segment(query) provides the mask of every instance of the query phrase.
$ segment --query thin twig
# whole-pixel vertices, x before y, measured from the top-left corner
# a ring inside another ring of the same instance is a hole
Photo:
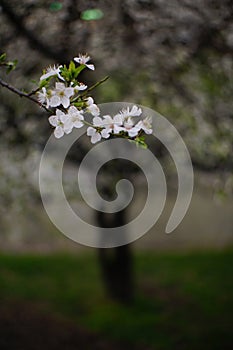
[[[84,92],[72,100],[72,102],[74,102],[81,97],[81,98],[85,96],[91,91],[97,87],[108,79],[109,79],[109,76],[107,76],[105,77],[93,85],[91,86]]]
[[[39,91],[40,91],[41,88],[39,86],[38,88],[33,90],[29,93],[28,92],[28,96],[30,96],[34,95]]]
[[[52,111],[47,108],[47,107],[43,105],[36,99],[32,97],[30,93],[29,94],[22,91],[14,87],[6,82],[0,78],[0,85],[15,93],[16,94],[21,97],[24,97],[39,105],[40,107],[44,108],[47,112],[52,113]]]

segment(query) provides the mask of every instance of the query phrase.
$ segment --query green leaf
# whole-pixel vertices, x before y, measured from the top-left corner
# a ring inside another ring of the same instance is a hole
[[[15,61],[11,61],[7,62],[7,71],[6,71],[8,75],[12,70],[14,70],[15,69],[18,62],[17,60],[13,60]]]
[[[69,70],[72,74],[74,72],[76,67],[75,68],[75,63],[72,61],[71,60],[69,66]]]
[[[58,2],[52,2],[50,5],[49,9],[52,11],[55,11],[53,12],[61,10],[63,6],[62,3]]]
[[[83,64],[80,65],[80,66],[76,68],[75,77],[76,78],[77,78],[79,74],[80,74],[82,70],[86,68],[87,67]]]
[[[0,62],[4,62],[6,59],[6,53],[4,53],[0,55]]]
[[[41,81],[40,80],[39,87],[41,89],[43,88],[41,87],[46,87],[48,85],[48,81],[49,80],[45,79]]]
[[[76,67],[74,62],[72,61],[70,61],[68,69],[65,64],[63,68],[61,68],[61,74],[64,79],[68,82],[73,82],[76,86],[77,84],[77,78],[78,76],[81,72],[86,66],[83,64],[77,67]]]
[[[91,20],[99,20],[103,18],[104,16],[104,14],[102,10],[98,9],[88,9],[90,10],[86,10],[82,12],[80,17],[81,17],[82,20],[90,21]]]
[[[64,67],[63,67],[59,70],[61,71],[61,75],[65,80],[69,81],[69,77],[70,73],[69,75],[69,70],[66,66],[65,64]]]

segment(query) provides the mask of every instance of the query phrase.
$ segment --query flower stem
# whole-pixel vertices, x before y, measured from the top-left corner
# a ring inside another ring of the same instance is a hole
[[[86,91],[76,97],[72,100],[72,103],[76,101],[80,98],[84,97],[91,91],[97,87],[108,79],[109,79],[109,76],[107,76],[105,77],[93,85],[89,87]]]

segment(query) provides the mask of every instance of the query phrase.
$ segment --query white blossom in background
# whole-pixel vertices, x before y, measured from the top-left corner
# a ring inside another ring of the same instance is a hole
[[[57,76],[60,79],[64,81],[66,80],[60,75],[60,68],[62,68],[62,65],[61,65],[57,67],[54,65],[55,66],[50,66],[46,69],[46,73],[44,74],[40,77],[40,81],[41,81],[53,76]]]
[[[55,85],[55,90],[52,91],[52,96],[50,100],[50,106],[52,107],[56,107],[62,104],[64,108],[68,108],[70,104],[70,97],[74,95],[74,88],[70,87],[66,87],[64,83],[58,83],[58,81]]]
[[[100,111],[98,107],[94,102],[93,98],[92,97],[88,97],[86,100],[86,106],[87,104],[86,111],[87,112],[88,112],[92,114],[92,115],[96,117],[97,116],[100,114]]]
[[[94,70],[95,68],[93,64],[88,64],[86,63],[90,61],[90,56],[81,54],[79,54],[77,58],[76,56],[74,59],[74,61],[80,64],[84,64],[85,66],[91,70]]]
[[[82,114],[83,112],[84,111],[80,111],[74,106],[70,106],[68,110],[68,114],[67,114],[70,124],[71,122],[72,129],[73,127],[77,128],[81,128],[84,124],[83,122],[84,118]]]
[[[55,127],[54,134],[56,138],[60,138],[65,134],[63,133],[69,134],[72,130],[72,126],[70,120],[70,118],[65,113],[58,109],[56,109],[56,115],[53,115],[48,118],[50,124]]]

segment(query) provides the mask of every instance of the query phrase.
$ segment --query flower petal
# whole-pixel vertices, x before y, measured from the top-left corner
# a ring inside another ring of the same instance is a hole
[[[65,84],[60,82],[56,82],[55,86],[56,90],[64,90],[65,88]]]
[[[130,113],[131,116],[140,116],[142,112],[141,108],[139,108],[135,105],[134,105],[131,110]]]
[[[58,125],[58,117],[54,115],[50,116],[48,119],[50,124],[55,127]]]
[[[96,133],[92,135],[91,139],[91,143],[95,144],[96,143],[101,140],[101,136],[100,133],[96,132]]]
[[[140,129],[139,129],[135,127],[132,128],[128,130],[127,129],[128,134],[130,137],[134,137],[137,136]]]
[[[62,119],[66,116],[64,112],[59,109],[56,109],[56,115],[62,122]]]
[[[81,91],[86,89],[87,87],[88,86],[84,84],[80,84],[80,85],[75,86],[74,90]]]
[[[87,65],[85,66],[91,70],[95,70],[95,68],[93,64],[85,64]]]
[[[115,115],[113,118],[113,122],[119,124],[120,126],[123,122],[123,116],[119,114]]]
[[[86,99],[87,103],[88,106],[93,104],[94,102],[93,98],[91,97],[89,97]]]
[[[94,116],[98,116],[100,113],[100,111],[97,105],[95,104],[90,105],[87,109],[87,111],[93,115]]]
[[[64,135],[64,131],[62,127],[61,126],[57,126],[54,131],[54,134],[56,138],[60,138]]]
[[[67,96],[63,96],[59,99],[61,100],[61,104],[62,104],[64,108],[68,108],[68,107],[70,104],[70,100]]]
[[[87,130],[87,136],[92,136],[96,131],[96,129],[92,127],[88,127]]]
[[[111,116],[109,115],[105,115],[107,116],[103,116],[103,124],[104,126],[108,126],[113,124],[113,120]]]
[[[68,134],[73,130],[73,126],[74,126],[72,122],[68,122],[64,124],[63,128],[65,133]]]
[[[109,138],[110,137],[111,129],[103,129],[101,132],[101,136],[104,138]]]
[[[71,97],[74,93],[74,88],[70,87],[66,88],[65,89],[65,94],[67,97]]]
[[[58,96],[54,95],[55,96],[52,96],[49,102],[51,107],[56,107],[60,105],[60,98]]]
[[[84,125],[80,120],[76,120],[75,122],[74,120],[73,126],[76,128],[80,128]]]
[[[127,131],[125,128],[116,124],[114,124],[114,133],[117,134],[118,134],[122,131]]]
[[[103,124],[103,120],[101,118],[97,116],[98,117],[94,117],[93,120],[93,125],[98,126],[102,126]]]

